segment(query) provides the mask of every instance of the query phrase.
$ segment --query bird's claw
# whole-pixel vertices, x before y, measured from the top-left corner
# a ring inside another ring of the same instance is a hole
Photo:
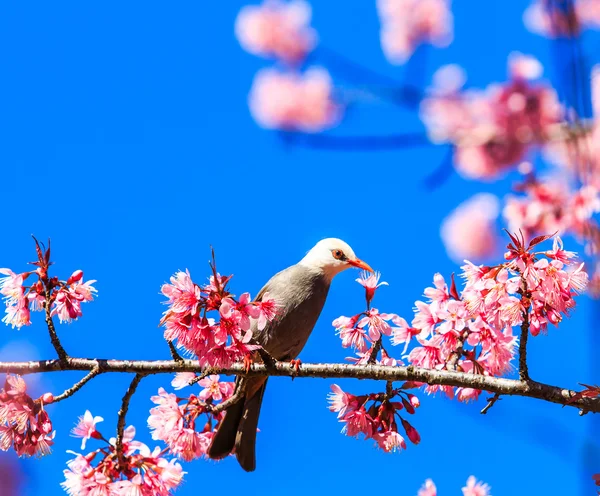
[[[296,371],[294,372],[299,372],[300,368],[300,367],[302,363],[300,359],[293,359],[288,363],[290,363],[290,367],[294,369]]]
[[[250,371],[253,363],[252,355],[250,354],[246,354],[243,359],[244,369],[244,370],[247,375]]]

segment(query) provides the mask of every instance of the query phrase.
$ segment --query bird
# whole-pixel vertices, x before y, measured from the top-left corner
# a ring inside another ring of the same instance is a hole
[[[259,302],[266,293],[277,301],[278,307],[276,316],[262,330],[258,330],[256,321],[252,325],[253,337],[273,359],[280,361],[294,361],[305,345],[318,319],[326,300],[332,279],[341,272],[352,267],[374,272],[372,268],[366,263],[358,258],[348,244],[338,238],[328,238],[320,241],[297,263],[275,274],[262,288],[254,300]],[[228,408],[213,437],[207,451],[208,458],[221,459],[234,453],[241,467],[248,472],[254,471],[256,467],[255,447],[258,422],[261,405],[267,382],[267,377],[252,377],[243,382],[239,376],[236,381],[236,388],[243,387],[239,400]]]

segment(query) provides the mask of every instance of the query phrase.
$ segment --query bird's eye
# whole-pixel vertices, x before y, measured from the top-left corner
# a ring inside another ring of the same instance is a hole
[[[334,250],[332,250],[332,254],[335,259],[339,260],[343,260],[346,258],[342,250],[336,249]]]

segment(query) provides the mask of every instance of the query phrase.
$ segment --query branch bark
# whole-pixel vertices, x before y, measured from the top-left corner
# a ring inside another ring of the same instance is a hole
[[[126,415],[128,411],[130,401],[138,386],[144,376],[144,374],[137,373],[128,388],[122,400],[122,405],[118,413],[117,435],[116,440],[116,453],[119,464],[123,462],[123,439],[126,420]]]
[[[237,363],[227,368],[212,368],[211,373],[227,375],[250,376],[272,376],[330,378],[349,378],[388,381],[409,381],[437,385],[472,388],[500,394],[533,398],[566,406],[571,406],[586,412],[600,413],[600,399],[592,398],[582,398],[572,402],[576,391],[530,380],[526,381],[442,370],[433,370],[415,367],[399,367],[375,365],[329,364],[303,364],[299,370],[290,367],[289,362],[278,362],[271,366],[255,363],[248,372],[242,363]],[[76,370],[92,370],[98,367],[102,373],[133,373],[144,375],[183,372],[192,372],[201,373],[205,370],[195,361],[189,360],[177,361],[171,360],[139,361],[73,358],[69,357],[66,361],[56,360],[49,360],[22,362],[0,362],[0,373],[14,373],[24,375],[33,373],[54,372]]]

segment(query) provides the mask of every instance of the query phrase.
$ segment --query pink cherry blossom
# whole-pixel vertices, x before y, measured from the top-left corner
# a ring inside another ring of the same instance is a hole
[[[393,452],[402,450],[406,448],[406,443],[403,437],[396,431],[389,430],[384,432],[376,433],[374,436],[378,446],[386,452]]]
[[[190,383],[192,381],[196,378],[196,374],[192,372],[181,372],[177,373],[171,383],[174,389],[178,390],[187,387]]]
[[[52,429],[52,423],[44,408],[46,403],[54,401],[52,395],[45,394],[35,402],[26,392],[26,384],[22,377],[14,375],[7,375],[4,387],[0,393],[0,450],[7,451],[12,447],[18,456],[43,456],[49,454],[53,443],[54,433]]]
[[[209,399],[216,401],[220,401],[229,397],[233,393],[234,385],[232,382],[220,382],[220,375],[209,375],[209,376],[199,381],[199,385],[205,388],[199,393],[199,398],[205,401]]]
[[[417,495],[418,496],[437,496],[437,489],[434,483],[431,479],[427,479],[419,491]]]
[[[235,27],[236,36],[244,49],[253,54],[266,57],[274,57],[290,63],[299,63],[314,46],[316,42],[316,32],[309,26],[311,15],[311,9],[309,4],[301,0],[295,0],[288,2],[277,0],[268,0],[259,6],[246,6],[242,8],[236,20]]]
[[[513,53],[509,59],[511,80],[501,84],[490,85],[486,91],[475,90],[459,91],[461,86],[440,87],[439,78],[434,78],[435,84],[421,104],[421,113],[431,138],[437,142],[449,142],[456,146],[454,161],[457,169],[465,177],[482,180],[494,179],[523,160],[529,147],[546,144],[549,128],[561,121],[563,112],[556,93],[553,89],[532,79],[541,74],[541,65],[534,58]]]
[[[86,442],[97,434],[96,424],[104,420],[102,417],[98,416],[93,417],[90,411],[86,410],[85,414],[79,418],[78,422],[76,425],[71,431],[72,436],[82,438],[81,449],[85,449]]]
[[[338,418],[344,418],[348,410],[352,410],[359,406],[355,396],[344,392],[337,384],[332,384],[331,387],[332,393],[328,393],[328,400],[330,403],[329,410],[333,412],[338,412]]]
[[[58,315],[60,322],[69,322],[82,316],[81,305],[82,302],[88,302],[93,300],[93,294],[98,291],[91,285],[97,281],[92,280],[84,283],[77,281],[67,286],[60,288],[55,297],[54,304],[51,315]]]
[[[251,326],[251,318],[258,318],[261,310],[251,303],[251,298],[249,293],[243,293],[236,303],[232,298],[228,297],[223,299],[219,310],[223,318],[234,319],[241,329],[245,331],[249,330]]]
[[[23,274],[17,274],[7,268],[0,268],[0,274],[4,274],[5,277],[0,277],[0,294],[4,296],[9,302],[12,300],[18,300],[23,295],[23,289],[22,287],[24,280]]]
[[[268,322],[276,318],[279,305],[274,297],[270,296],[269,292],[265,292],[260,302],[257,303],[259,311],[258,321],[257,326],[258,330],[263,330]]]
[[[429,43],[438,47],[447,47],[453,39],[453,20],[449,0],[378,0],[377,4],[381,25],[381,43],[383,52],[391,63],[402,64],[408,60],[418,46],[423,43]]]
[[[357,282],[362,285],[365,289],[367,304],[371,304],[370,303],[374,296],[376,289],[384,285],[388,286],[388,282],[378,282],[381,276],[380,272],[369,273],[364,270],[356,281]]]
[[[464,258],[479,260],[486,259],[495,254],[499,241],[495,223],[499,213],[499,201],[495,196],[482,193],[474,196],[460,205],[442,222],[441,235],[446,249],[451,258],[461,262]]]
[[[474,476],[470,476],[467,481],[467,485],[462,488],[463,496],[491,496],[490,490],[490,486],[482,482],[478,482]]]
[[[291,131],[318,132],[333,126],[339,119],[341,115],[341,108],[333,99],[333,88],[330,76],[326,70],[318,68],[310,68],[301,74],[284,72],[273,69],[264,69],[257,73],[250,93],[249,102],[251,113],[258,124],[268,129],[278,129]]]
[[[374,342],[377,341],[382,334],[388,336],[392,333],[392,329],[388,322],[390,320],[397,316],[394,314],[379,313],[377,309],[373,308],[368,311],[366,316],[361,319],[358,323],[358,327],[363,327],[368,326],[368,335],[370,340]]]
[[[67,463],[67,469],[63,471],[66,480],[61,485],[70,496],[88,495],[93,496],[167,496],[181,483],[185,473],[177,462],[162,457],[162,451],[158,447],[152,451],[144,444],[138,441],[134,441],[135,429],[130,426],[124,432],[124,458],[121,462],[116,458],[114,442],[110,443],[101,450],[97,450],[85,455],[69,452],[76,457]]]

